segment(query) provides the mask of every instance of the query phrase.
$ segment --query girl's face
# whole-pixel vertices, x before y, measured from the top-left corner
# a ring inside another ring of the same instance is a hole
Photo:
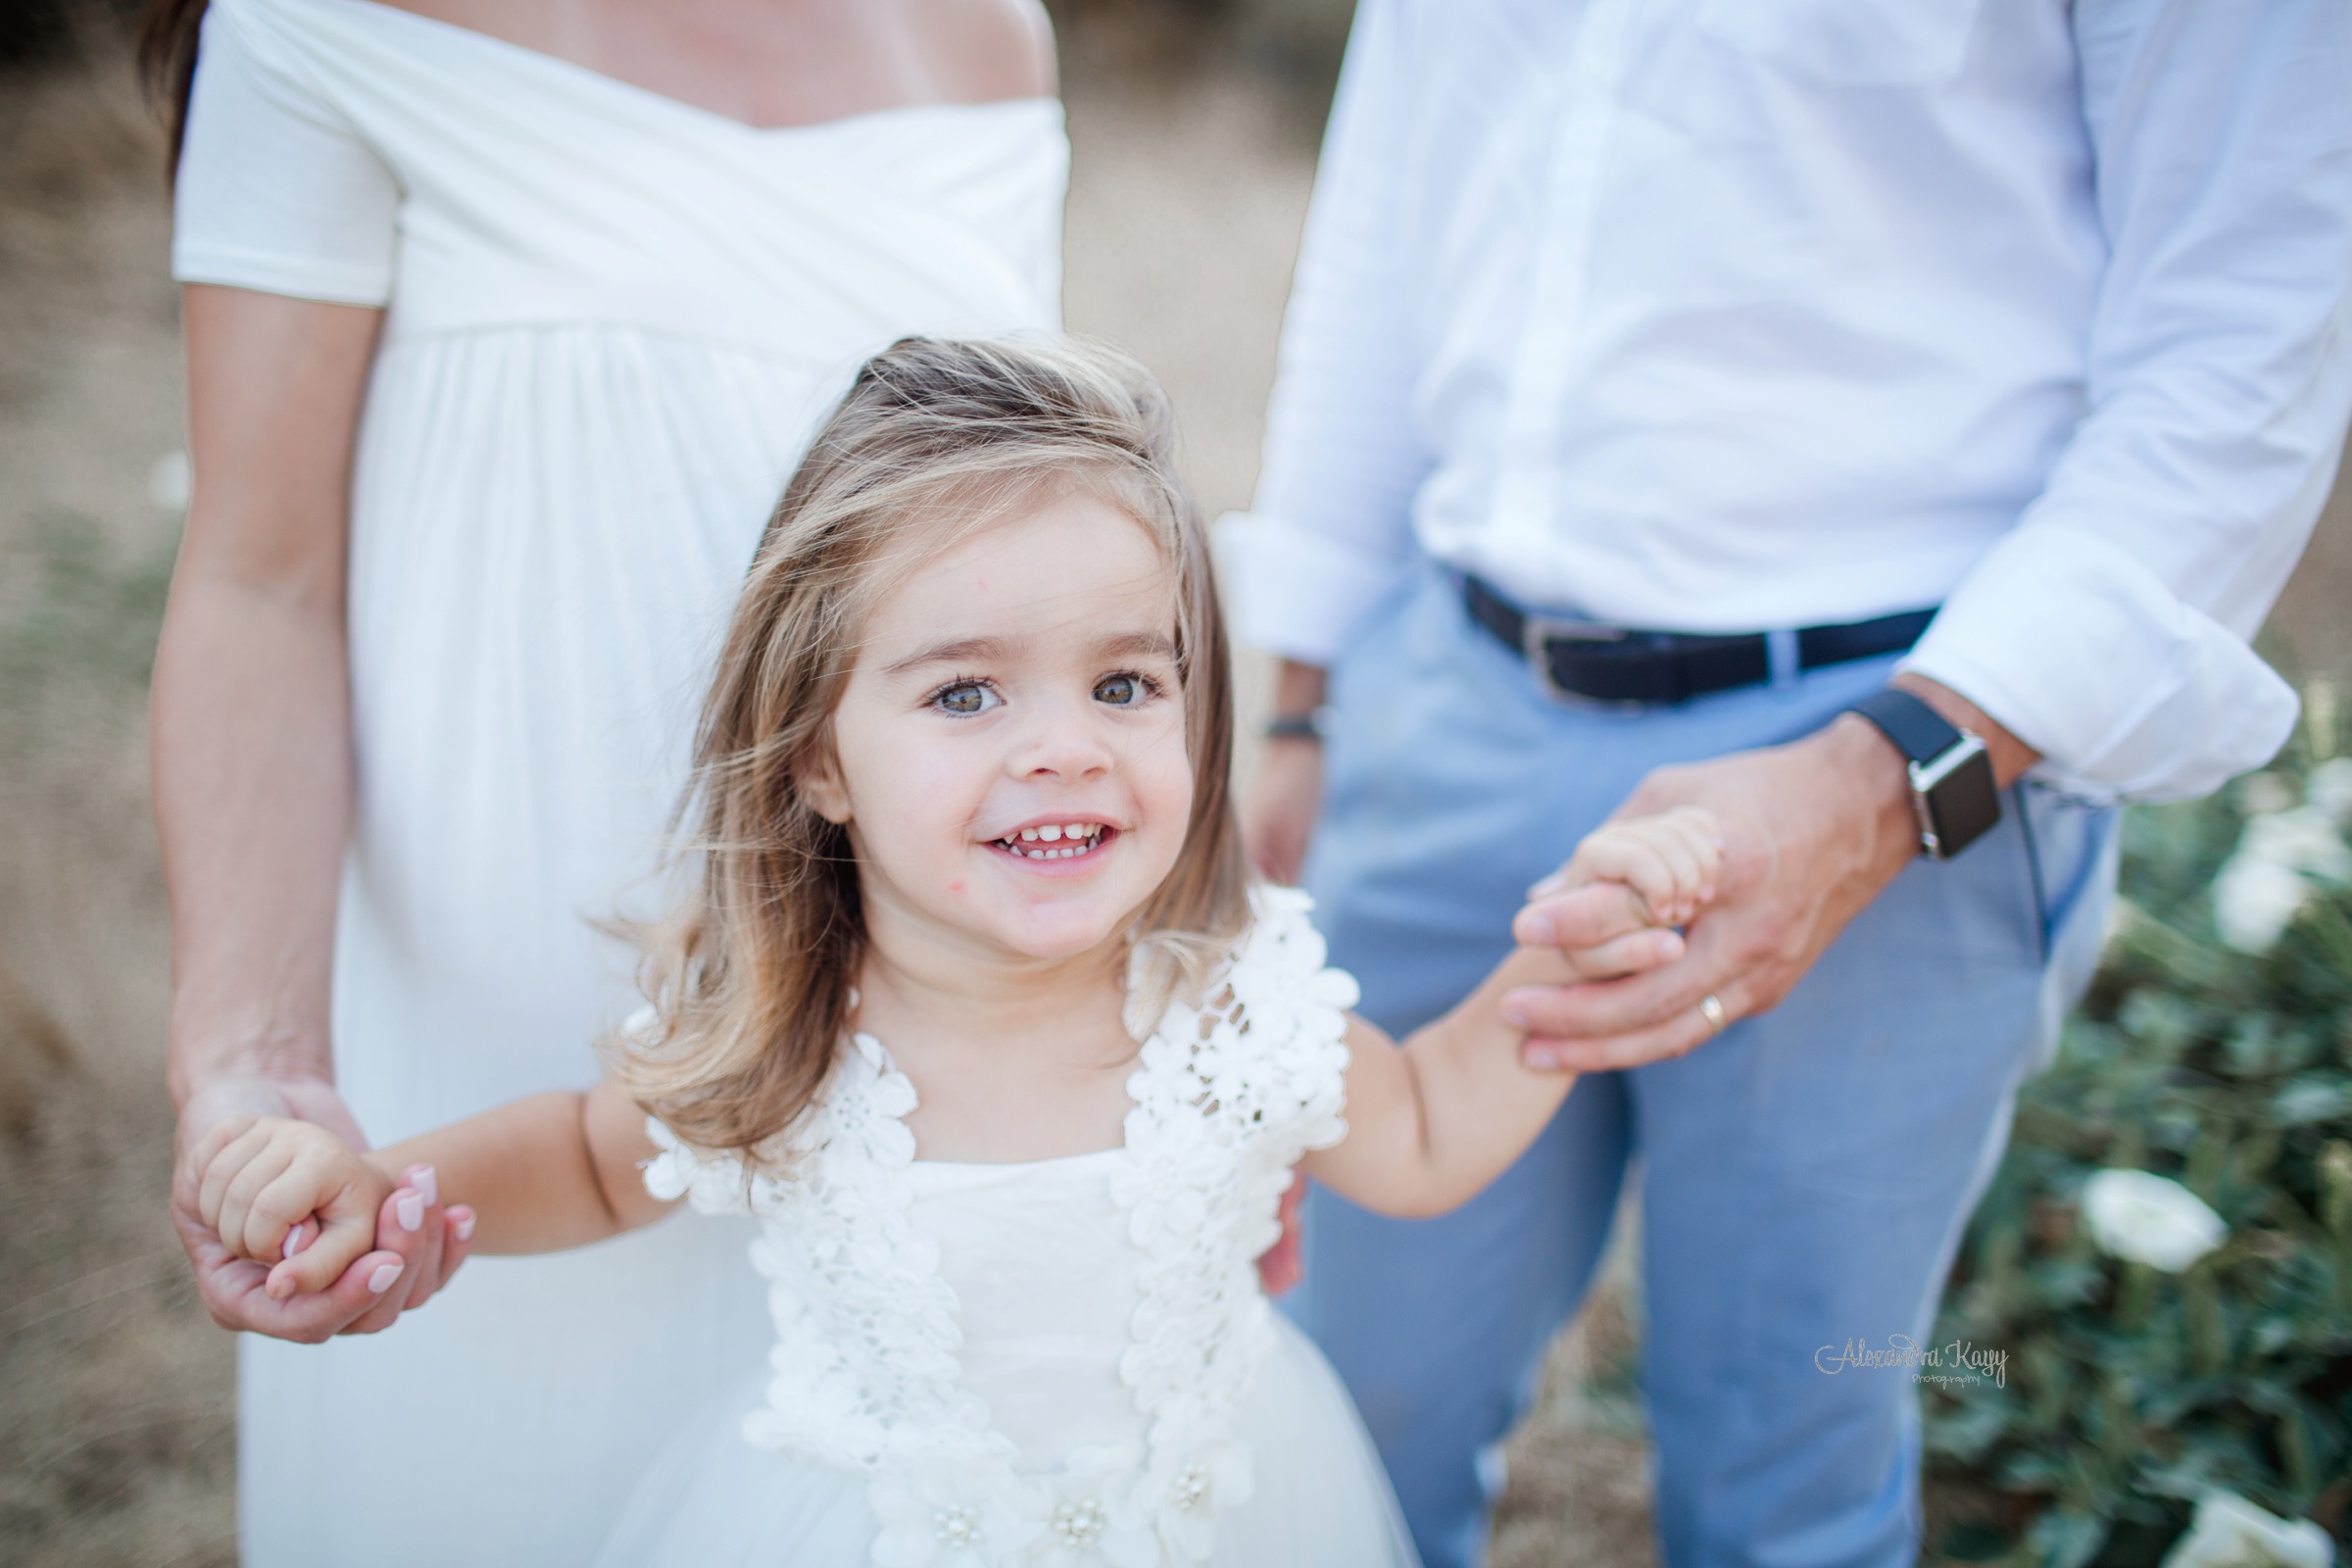
[[[1034,960],[1081,956],[1121,932],[1176,862],[1188,826],[1195,788],[1175,662],[1175,577],[1144,527],[1104,500],[1078,492],[1052,499],[925,560],[874,609],[834,721],[834,762],[804,785],[817,810],[850,827],[870,925],[878,935],[916,927],[956,947]]]

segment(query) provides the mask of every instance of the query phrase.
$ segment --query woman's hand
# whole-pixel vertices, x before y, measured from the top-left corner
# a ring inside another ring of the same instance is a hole
[[[220,1079],[191,1095],[181,1117],[171,1214],[209,1313],[221,1328],[314,1345],[340,1334],[375,1333],[426,1301],[449,1281],[470,1250],[473,1216],[462,1207],[443,1211],[434,1193],[418,1191],[413,1181],[385,1199],[375,1214],[374,1245],[320,1293],[274,1299],[267,1293],[268,1265],[233,1254],[204,1221],[201,1211],[201,1166],[196,1158],[207,1135],[228,1117],[294,1116],[317,1124],[358,1148],[365,1147],[356,1123],[330,1085],[317,1079],[249,1077]]]

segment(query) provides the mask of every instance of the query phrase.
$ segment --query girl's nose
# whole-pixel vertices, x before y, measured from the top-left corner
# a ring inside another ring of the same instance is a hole
[[[1067,779],[1097,776],[1110,769],[1115,759],[1090,703],[1067,704],[1055,703],[1034,706],[1009,760],[1012,771],[1019,777],[1054,776]]]

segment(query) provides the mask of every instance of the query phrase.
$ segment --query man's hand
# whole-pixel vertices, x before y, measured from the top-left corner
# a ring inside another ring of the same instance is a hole
[[[1323,772],[1321,742],[1300,738],[1281,738],[1267,741],[1255,784],[1244,815],[1244,837],[1252,869],[1270,881],[1287,887],[1298,884],[1319,809]]]
[[[219,1079],[190,1096],[181,1115],[171,1212],[209,1313],[221,1328],[315,1345],[338,1334],[378,1332],[405,1311],[424,1304],[451,1277],[469,1252],[473,1216],[462,1207],[444,1211],[434,1192],[417,1190],[415,1177],[385,1200],[377,1214],[375,1248],[349,1266],[326,1292],[275,1300],[267,1293],[268,1265],[233,1256],[201,1218],[201,1173],[197,1158],[208,1133],[225,1117],[239,1115],[290,1116],[317,1122],[360,1149],[366,1147],[355,1120],[330,1086],[318,1080],[251,1076]]]
[[[1722,1023],[1768,1010],[1783,1000],[1843,929],[1919,853],[1904,759],[1868,720],[1843,713],[1824,730],[1788,745],[1652,772],[1617,811],[1619,818],[1695,805],[1712,810],[1722,825],[1726,852],[1719,897],[1690,925],[1685,956],[1648,973],[1573,987],[1515,991],[1501,1002],[1507,1017],[1531,1031],[1522,1057],[1533,1070],[1607,1071],[1679,1055],[1714,1037]],[[1630,923],[1634,911],[1601,907],[1599,886],[1548,897],[1543,883],[1513,927],[1523,944],[1586,947]],[[2036,754],[1957,694],[1916,676],[1896,681],[1985,741],[2000,784],[2010,783],[2037,759]],[[1701,1009],[1708,997],[1717,999],[1721,1021]]]

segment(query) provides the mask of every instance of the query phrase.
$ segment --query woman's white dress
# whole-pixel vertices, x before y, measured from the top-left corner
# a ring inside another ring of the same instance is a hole
[[[767,1364],[687,1425],[638,1490],[597,1568],[1410,1568],[1415,1560],[1374,1450],[1337,1378],[1303,1336],[1268,1308],[1252,1264],[1277,1234],[1276,1205],[1298,1156],[1342,1137],[1350,978],[1328,968],[1301,893],[1261,889],[1254,922],[1202,1006],[1172,1005],[1141,1052],[1121,1149],[1040,1162],[997,1166],[920,1162],[906,1118],[915,1091],[871,1037],[858,1036],[813,1110],[783,1141],[780,1177],[684,1147],[657,1121],[649,1189],[711,1214],[758,1216],[752,1265],[766,1281],[777,1339]]]
[[[1067,150],[1057,104],[1044,100],[896,110],[807,127],[760,131],[527,50],[364,0],[216,0],[206,21],[179,189],[173,270],[182,279],[388,309],[361,432],[352,496],[349,618],[359,812],[337,918],[333,1029],[339,1086],[371,1138],[390,1141],[533,1091],[595,1081],[594,1038],[632,1006],[628,957],[589,920],[644,898],[710,657],[761,526],[808,436],[862,357],[910,331],[970,336],[1055,325]],[[240,1494],[247,1564],[575,1568],[588,1560],[667,1430],[762,1353],[760,1293],[740,1262],[750,1224],[675,1223],[573,1255],[470,1262],[454,1289],[389,1334],[313,1348],[248,1339],[241,1351]]]

